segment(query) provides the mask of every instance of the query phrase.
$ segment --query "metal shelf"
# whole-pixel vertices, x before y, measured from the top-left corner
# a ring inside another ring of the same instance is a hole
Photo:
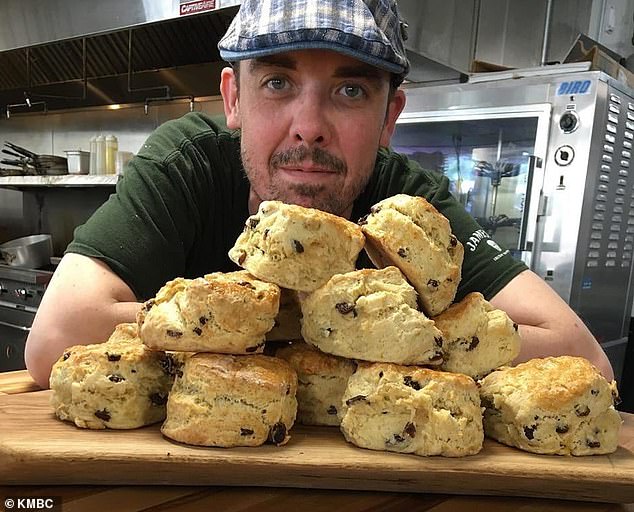
[[[58,176],[16,176],[0,177],[0,188],[20,188],[43,187],[92,187],[115,186],[119,177],[118,175],[62,175]]]

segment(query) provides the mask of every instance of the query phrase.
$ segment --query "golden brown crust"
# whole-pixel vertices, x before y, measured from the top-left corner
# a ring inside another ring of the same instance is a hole
[[[176,379],[167,404],[167,418],[160,431],[169,438],[188,444],[225,447],[240,446],[258,446],[268,441],[278,445],[285,444],[290,438],[289,431],[294,422],[297,411],[297,376],[286,361],[262,355],[237,356],[220,354],[200,353],[186,359],[181,375]]]
[[[289,362],[292,367],[301,372],[307,375],[330,375],[355,368],[355,363],[351,360],[335,356],[321,352],[316,348],[302,341],[298,341],[287,346],[277,349],[276,356]]]
[[[280,359],[259,354],[248,356],[239,357],[221,354],[199,353],[192,356],[186,364],[186,369],[190,379],[204,381],[213,375],[223,379],[231,378],[232,391],[241,394],[259,390],[264,393],[286,394],[288,383],[296,380],[295,373],[290,366]]]
[[[117,325],[114,331],[108,340],[109,342],[128,341],[132,340],[139,341],[138,325],[135,323],[123,323]]]
[[[142,341],[150,347],[164,350],[245,354],[262,352],[265,333],[273,327],[275,317],[278,313],[280,292],[278,286],[256,279],[245,271],[226,273],[213,273],[193,280],[180,278],[170,281],[160,289],[155,298],[146,302],[137,317]]]
[[[332,275],[353,270],[359,253],[363,247],[365,238],[359,226],[343,218],[315,209],[286,204],[279,201],[263,201],[260,206],[257,214],[248,218],[244,230],[229,252],[229,257],[236,263],[260,278],[288,289],[309,292],[314,290],[327,281]]]
[[[496,382],[498,386],[505,382],[523,390],[531,397],[531,402],[537,407],[547,410],[555,411],[567,406],[581,397],[593,386],[604,380],[594,365],[584,358],[571,356],[561,356],[529,360],[514,367],[506,367],[495,373],[483,381],[488,385]]]
[[[616,382],[608,383],[591,363],[583,358],[567,356],[531,360],[514,368],[506,367],[495,371],[480,381],[480,393],[485,407],[484,422],[486,435],[506,444],[531,452],[537,453],[580,456],[610,453],[616,450],[618,443],[618,431],[622,420],[613,405],[616,389]]]

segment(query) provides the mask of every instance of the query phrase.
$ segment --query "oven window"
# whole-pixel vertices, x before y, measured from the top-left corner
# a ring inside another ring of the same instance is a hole
[[[452,193],[488,233],[516,253],[519,249],[527,190],[530,185],[529,172],[537,135],[538,117],[521,117],[517,118],[493,118],[458,120],[410,121],[398,122],[392,141],[393,149],[416,161],[424,168],[435,170],[447,176],[451,182]]]

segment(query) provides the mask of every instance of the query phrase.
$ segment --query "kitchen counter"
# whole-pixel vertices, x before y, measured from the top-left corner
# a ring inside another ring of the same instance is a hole
[[[90,510],[94,512],[116,510],[127,512],[147,510],[204,510],[276,512],[295,509],[303,512],[341,510],[348,512],[377,511],[458,511],[489,510],[494,512],[523,510],[527,512],[541,510],[589,512],[634,511],[634,504],[608,504],[546,499],[511,497],[468,496],[403,492],[385,492],[256,487],[205,486],[89,485],[74,485],[68,481],[68,485],[0,486],[0,497],[4,503],[7,498],[42,498],[55,497],[57,503],[62,502],[64,512]],[[21,394],[40,390],[25,371],[0,373],[0,394]]]

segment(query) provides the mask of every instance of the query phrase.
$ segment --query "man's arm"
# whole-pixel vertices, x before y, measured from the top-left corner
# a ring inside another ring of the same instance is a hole
[[[137,302],[133,292],[108,266],[98,260],[77,254],[67,254],[62,259],[56,270],[39,307],[26,344],[25,353],[26,367],[33,378],[42,388],[48,388],[50,372],[53,365],[67,347],[79,344],[97,343],[106,341],[118,323],[135,322],[135,316],[141,305]]]
[[[615,377],[611,365],[605,353],[595,338],[581,320],[548,284],[530,270],[526,270],[515,277],[500,291],[490,301],[493,306],[507,312],[511,319],[519,325],[519,331],[522,338],[522,348],[516,363],[539,357],[566,355],[573,355],[585,357],[597,367],[606,379],[611,380]]]

